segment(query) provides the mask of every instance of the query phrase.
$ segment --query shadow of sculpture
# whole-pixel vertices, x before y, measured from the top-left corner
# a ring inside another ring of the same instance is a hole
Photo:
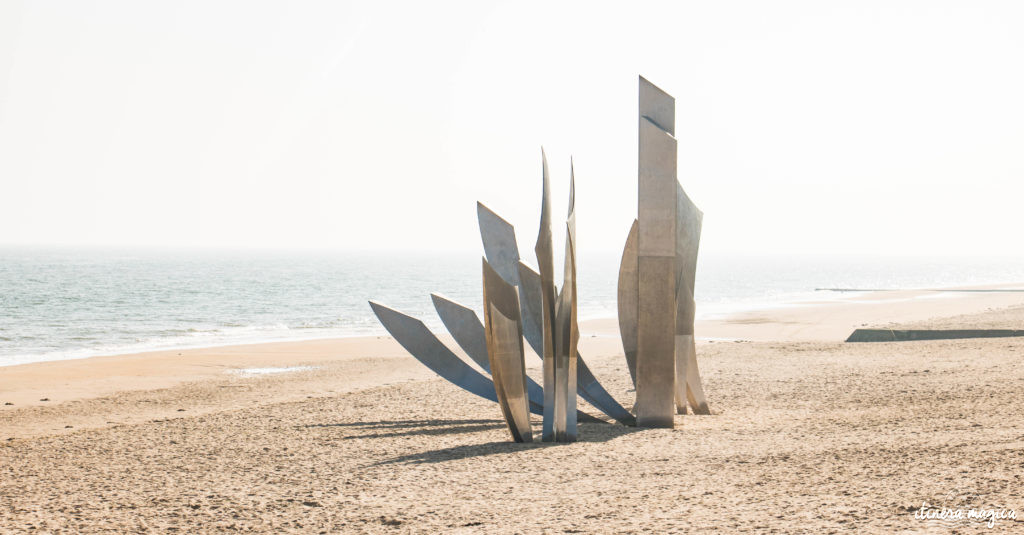
[[[304,425],[300,428],[312,429],[319,428],[346,428],[356,431],[380,431],[375,432],[356,434],[347,434],[341,438],[345,440],[383,438],[409,436],[434,436],[478,432],[504,428],[504,421],[496,419],[479,419],[445,420],[423,419],[421,420],[402,420],[359,422],[350,422]]]
[[[493,442],[462,445],[402,455],[367,465],[367,468],[397,464],[432,464],[470,458],[519,453],[527,450],[543,448],[567,446],[571,443],[547,442],[536,442],[520,443],[504,441],[493,441]],[[647,431],[643,428],[605,425],[592,423],[578,423],[580,434],[576,443],[603,443],[633,433]]]

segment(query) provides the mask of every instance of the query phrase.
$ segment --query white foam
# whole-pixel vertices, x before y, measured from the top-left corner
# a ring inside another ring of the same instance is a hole
[[[227,372],[245,377],[249,377],[285,373],[309,371],[316,369],[315,367],[307,366],[292,366],[290,367],[271,367],[235,369],[229,370]]]

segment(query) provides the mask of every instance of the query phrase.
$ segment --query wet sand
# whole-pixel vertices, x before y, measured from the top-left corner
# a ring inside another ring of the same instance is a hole
[[[432,375],[387,337],[248,345],[0,367],[0,532],[376,532],[610,533],[633,532],[912,532],[989,531],[981,522],[951,526],[914,518],[922,504],[1024,510],[1024,426],[1021,422],[1024,340],[1009,338],[861,344],[841,343],[856,326],[1019,328],[1024,322],[1024,293],[975,293],[940,296],[879,292],[839,302],[790,307],[701,322],[699,356],[712,416],[679,416],[675,430],[644,430],[609,424],[582,424],[578,444],[512,444],[497,406],[473,396]],[[584,323],[581,352],[608,390],[627,407],[634,399],[612,320]],[[243,374],[238,369],[306,366],[305,370],[275,374]],[[1024,531],[1024,522],[998,521],[994,532]]]

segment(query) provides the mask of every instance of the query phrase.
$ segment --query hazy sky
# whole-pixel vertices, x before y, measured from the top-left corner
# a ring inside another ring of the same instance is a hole
[[[480,250],[474,202],[479,199],[515,224],[522,248],[533,249],[540,201],[540,146],[546,148],[554,178],[556,214],[565,212],[570,154],[575,160],[580,251],[619,251],[636,211],[637,75],[642,74],[676,97],[680,181],[705,214],[702,252],[1020,254],[1024,223],[1024,2],[864,2],[685,2],[618,4],[445,3],[36,1],[0,1],[0,243],[297,248]]]

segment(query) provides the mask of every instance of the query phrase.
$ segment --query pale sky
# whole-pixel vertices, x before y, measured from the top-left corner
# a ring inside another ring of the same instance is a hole
[[[482,201],[515,224],[522,249],[533,250],[539,215],[542,144],[552,167],[556,215],[565,213],[570,155],[576,168],[578,239],[580,251],[619,251],[636,212],[637,75],[643,75],[676,97],[680,182],[705,214],[702,252],[1019,254],[1024,221],[1024,3],[1011,1],[705,2],[548,4],[510,3],[17,1],[0,1],[0,244],[35,244],[480,251],[474,202]]]

